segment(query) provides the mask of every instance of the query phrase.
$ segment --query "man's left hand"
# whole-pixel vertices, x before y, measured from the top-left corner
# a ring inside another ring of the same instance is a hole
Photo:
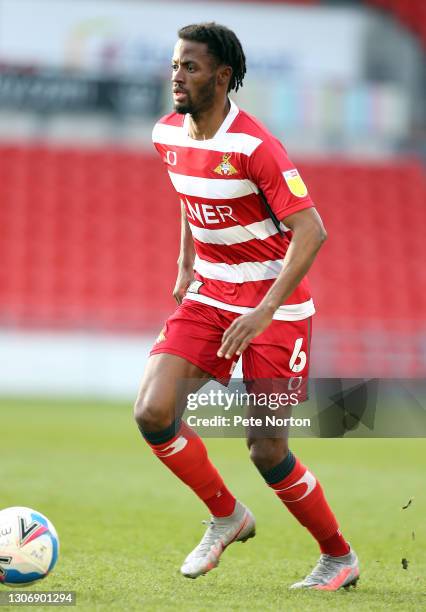
[[[233,322],[225,332],[222,338],[222,344],[217,353],[218,357],[224,357],[229,360],[235,354],[239,356],[247,347],[252,339],[262,333],[268,327],[272,320],[272,313],[270,309],[261,308],[257,308],[252,312],[241,316],[234,320]]]

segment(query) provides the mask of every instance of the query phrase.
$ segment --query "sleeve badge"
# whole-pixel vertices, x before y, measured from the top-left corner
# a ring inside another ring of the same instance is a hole
[[[283,172],[283,175],[288,187],[292,194],[296,196],[301,198],[306,196],[308,192],[307,188],[300,175],[297,169],[294,169]]]

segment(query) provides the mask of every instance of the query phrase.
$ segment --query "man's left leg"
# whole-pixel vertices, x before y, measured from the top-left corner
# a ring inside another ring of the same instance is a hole
[[[336,590],[341,587],[356,583],[359,573],[357,557],[341,533],[336,519],[326,499],[322,488],[316,477],[288,449],[286,440],[274,438],[268,439],[248,438],[250,457],[267,483],[297,520],[311,533],[318,543],[322,554],[318,566],[305,580],[295,584],[292,588],[307,587],[328,590]]]
[[[310,575],[300,582],[294,584],[292,588],[308,587],[326,590],[336,590],[341,587],[356,584],[359,574],[358,559],[341,533],[336,519],[325,497],[323,489],[314,474],[300,462],[288,448],[288,432],[284,430],[276,437],[258,437],[249,433],[247,441],[250,451],[250,457],[267,483],[297,520],[311,533],[318,543],[322,554],[318,564]],[[307,381],[309,365],[309,339],[310,319],[302,321],[292,322],[273,321],[270,327],[253,341],[243,355],[243,371],[245,380],[254,380],[259,392],[262,390],[262,380],[266,381],[265,391],[269,385],[267,380],[280,378],[286,380],[297,377]],[[290,409],[285,409],[286,416],[290,416]]]

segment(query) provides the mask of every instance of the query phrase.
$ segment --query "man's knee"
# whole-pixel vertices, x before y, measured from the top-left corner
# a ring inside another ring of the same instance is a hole
[[[134,418],[139,428],[147,432],[156,432],[165,430],[171,425],[174,419],[169,410],[154,398],[150,398],[147,394],[140,393],[134,405]]]
[[[281,462],[286,456],[288,452],[288,445],[286,439],[279,438],[275,439],[249,439],[247,443],[250,450],[250,457],[252,461],[260,471],[264,472],[273,468]]]

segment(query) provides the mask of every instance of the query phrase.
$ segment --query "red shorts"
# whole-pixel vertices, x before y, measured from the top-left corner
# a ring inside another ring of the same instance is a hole
[[[239,314],[221,309],[186,298],[168,319],[152,349],[150,354],[169,353],[186,359],[214,377],[225,381],[229,379],[239,357],[234,355],[232,359],[218,358],[217,353],[225,331]],[[252,340],[242,355],[242,367],[244,380],[303,377],[304,380],[308,378],[311,325],[311,317],[297,321],[287,321],[273,320],[266,330]]]

